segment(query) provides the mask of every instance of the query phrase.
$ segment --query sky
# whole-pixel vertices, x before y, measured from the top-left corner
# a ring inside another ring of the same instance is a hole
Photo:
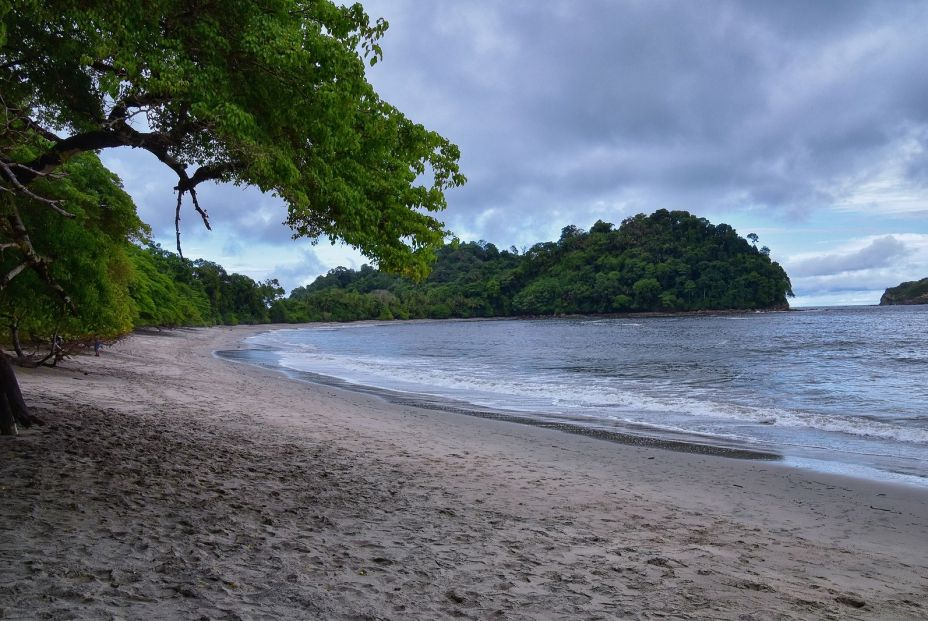
[[[557,238],[565,225],[587,228],[599,219],[617,224],[627,217],[660,209],[681,209],[733,227],[743,236],[755,232],[792,278],[795,306],[875,304],[886,287],[928,276],[928,36],[928,3],[895,1],[666,2],[659,0],[361,0],[371,17],[384,17],[391,24],[382,42],[384,60],[369,70],[369,78],[383,98],[415,120],[460,145],[466,186],[448,192],[448,209],[440,216],[459,238],[521,248]],[[200,189],[200,202],[210,213],[214,231],[205,231],[192,207],[185,208],[181,231],[185,256],[208,258],[257,280],[276,276],[289,291],[338,266],[358,267],[366,261],[348,247],[291,239],[281,201],[252,189],[213,185]],[[104,161],[120,175],[159,242],[173,249],[173,174],[146,153],[121,149],[104,152]]]

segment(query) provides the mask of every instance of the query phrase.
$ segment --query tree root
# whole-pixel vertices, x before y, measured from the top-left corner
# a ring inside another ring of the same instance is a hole
[[[0,435],[17,435],[19,426],[26,428],[36,425],[41,426],[45,425],[45,421],[31,413],[23,398],[9,358],[4,354],[0,353]]]

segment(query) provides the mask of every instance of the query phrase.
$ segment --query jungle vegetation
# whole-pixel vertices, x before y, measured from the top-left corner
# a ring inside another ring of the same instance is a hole
[[[907,305],[928,304],[928,277],[919,280],[904,282],[894,287],[887,288],[881,298],[880,305]]]
[[[667,312],[739,309],[785,309],[792,292],[789,278],[780,265],[770,259],[767,247],[757,247],[757,235],[742,238],[727,224],[716,225],[684,211],[659,210],[650,215],[641,214],[625,219],[619,227],[599,220],[587,232],[575,226],[565,226],[558,241],[538,243],[520,253],[515,247],[501,250],[486,241],[462,243],[456,240],[440,249],[430,276],[420,283],[364,265],[360,270],[337,268],[271,305],[271,320],[280,322],[345,321],[364,319],[538,316],[662,311]]]

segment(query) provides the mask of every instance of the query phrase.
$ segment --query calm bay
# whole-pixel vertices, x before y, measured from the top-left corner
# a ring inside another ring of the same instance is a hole
[[[539,424],[669,441],[673,444],[772,454],[797,467],[925,486],[928,482],[928,330],[928,306],[819,308],[789,312],[655,317],[581,317],[538,319],[384,322],[315,325],[269,331],[248,339],[249,348],[233,357],[274,367],[300,378],[481,415],[494,412]]]

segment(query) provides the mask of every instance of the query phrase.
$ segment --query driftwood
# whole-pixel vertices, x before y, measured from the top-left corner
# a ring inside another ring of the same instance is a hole
[[[12,359],[12,363],[18,366],[26,368],[35,368],[40,366],[55,367],[61,362],[83,352],[94,348],[95,342],[99,342],[101,346],[110,345],[116,341],[105,341],[94,339],[78,339],[66,341],[52,339],[50,346],[47,342],[41,346],[34,346],[31,352],[27,353],[21,348],[16,350],[17,355]]]

